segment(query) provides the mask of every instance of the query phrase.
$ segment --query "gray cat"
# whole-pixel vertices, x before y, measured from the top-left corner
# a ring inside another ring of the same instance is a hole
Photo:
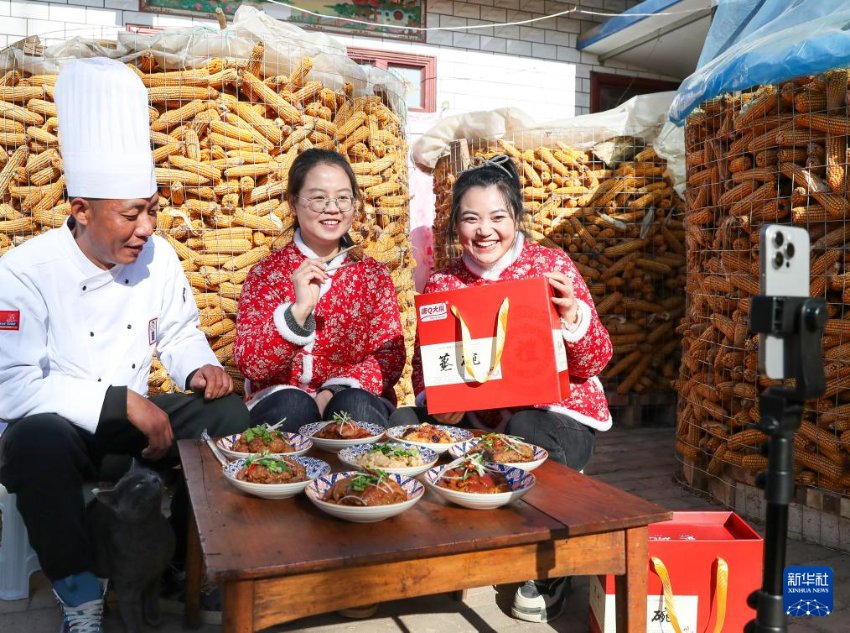
[[[133,466],[110,491],[95,489],[95,498],[87,509],[87,523],[94,564],[93,572],[98,576],[108,578],[115,591],[127,633],[140,633],[144,630],[143,621],[153,626],[159,625],[159,592],[161,575],[168,566],[174,552],[175,542],[173,530],[161,510],[163,491],[162,479],[155,472],[139,466],[134,462]]]

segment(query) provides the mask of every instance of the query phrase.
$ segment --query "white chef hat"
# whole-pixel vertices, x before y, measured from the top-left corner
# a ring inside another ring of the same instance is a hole
[[[60,142],[67,190],[70,197],[82,197],[116,199],[150,198],[157,189],[150,140],[148,97],[147,90],[138,76],[121,62],[102,57],[67,61],[56,80],[54,98],[58,113]]]

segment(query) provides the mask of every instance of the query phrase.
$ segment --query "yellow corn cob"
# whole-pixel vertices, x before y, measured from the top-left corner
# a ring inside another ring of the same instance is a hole
[[[741,467],[750,472],[758,472],[767,469],[767,459],[765,456],[754,454],[747,454],[742,457]]]
[[[202,185],[208,183],[211,179],[196,173],[185,171],[180,169],[162,168],[156,167],[155,174],[157,183],[163,185],[169,185],[175,182],[187,185]]]
[[[843,473],[843,468],[822,455],[818,455],[810,452],[795,443],[795,447],[794,452],[795,462],[803,466],[832,479],[840,479]]]
[[[308,128],[322,133],[332,137],[336,137],[338,127],[332,122],[319,117],[304,114],[301,118],[302,125]]]
[[[798,126],[808,127],[814,130],[831,133],[837,135],[843,135],[850,134],[850,118],[844,116],[833,114],[820,114],[809,113],[796,116],[795,121]]]
[[[44,210],[41,209],[33,210],[32,217],[41,226],[47,228],[59,228],[64,224],[70,212],[70,203],[65,202]]]
[[[264,152],[244,150],[228,150],[225,155],[229,158],[239,158],[245,163],[264,163],[272,160],[272,156]]]
[[[28,100],[26,108],[31,111],[47,117],[56,117],[58,116],[56,107],[54,103],[41,99],[36,98]]]
[[[734,117],[734,130],[742,130],[765,116],[777,107],[779,100],[779,96],[773,87],[767,87],[765,91],[748,104],[747,108],[742,110],[739,114]]]
[[[283,223],[277,216],[273,215],[262,216],[253,214],[237,209],[233,215],[233,222],[236,224],[258,230],[275,232],[280,231],[283,227]]]
[[[23,124],[17,121],[10,119],[4,119],[0,118],[0,133],[12,133],[19,134],[24,132],[25,128]]]
[[[244,128],[222,121],[211,121],[208,126],[210,131],[231,139],[237,140],[247,144],[255,144],[255,137],[249,129]],[[262,137],[265,144],[265,149],[270,149],[273,145],[266,139]]]
[[[339,151],[342,153],[347,153],[351,147],[369,138],[369,130],[367,126],[361,126],[350,135],[346,140],[339,144]]]
[[[60,176],[60,172],[51,166],[36,172],[30,176],[30,184],[37,186],[43,186],[48,184]]]
[[[256,187],[251,190],[249,196],[249,202],[254,203],[264,201],[273,198],[277,198],[285,194],[287,184],[285,180],[276,182]]]
[[[755,446],[762,444],[768,440],[767,435],[758,429],[747,429],[733,434],[728,438],[727,443],[729,449],[738,450],[744,447]]]
[[[291,71],[289,81],[289,87],[290,91],[297,91],[304,83],[313,66],[313,62],[312,58],[304,56]]]
[[[827,73],[826,102],[826,109],[829,111],[837,110],[844,107],[846,100],[848,77],[848,73],[846,69],[838,69]]]
[[[242,254],[234,257],[221,265],[224,270],[235,271],[256,263],[260,261],[269,255],[270,251],[266,245],[257,247]]]
[[[323,87],[323,83],[316,81],[308,81],[299,89],[292,93],[292,99],[293,103],[304,103],[314,98],[320,92]]]
[[[269,107],[276,112],[283,121],[290,124],[300,123],[300,112],[292,104],[287,101],[276,92],[251,73],[247,71],[240,71],[240,77],[242,84],[242,88],[255,99],[259,99],[264,105]]]
[[[363,125],[365,123],[367,116],[365,112],[361,111],[358,111],[343,123],[338,125],[335,136],[337,141],[342,141]]]
[[[176,154],[183,148],[183,144],[179,142],[173,142],[160,146],[153,150],[152,154],[155,163],[158,164],[163,161],[171,155]]]
[[[177,181],[187,184],[203,184],[210,180],[216,181],[221,180],[222,175],[220,170],[207,164],[181,156],[177,154],[173,154],[168,157],[169,163],[179,170],[199,175],[205,179],[203,183],[199,182],[190,182],[183,180],[177,179]]]
[[[201,100],[208,100],[215,99],[219,94],[217,90],[209,87],[199,87],[183,85],[175,85],[171,86],[157,86],[148,88],[148,98],[151,103],[157,103],[172,100],[182,101]]]
[[[42,125],[45,119],[39,114],[26,108],[4,101],[0,101],[0,119],[10,119],[28,125]]]
[[[162,146],[170,143],[175,142],[175,139],[163,132],[154,132],[152,131],[150,135],[151,140],[152,144],[158,146]]]
[[[373,199],[388,194],[394,194],[401,189],[401,183],[391,181],[368,187],[365,191],[366,196]]]
[[[823,111],[826,107],[826,93],[819,91],[804,91],[796,94],[794,98],[794,107],[797,112],[805,113],[815,111]]]
[[[42,98],[46,93],[42,87],[34,86],[6,86],[0,85],[0,100],[8,102],[18,102],[23,103],[35,98]]]
[[[198,258],[199,254],[189,248],[183,243],[179,241],[167,233],[164,237],[167,239],[181,260],[193,260]]]
[[[151,128],[152,132],[161,132],[190,120],[203,111],[209,108],[208,102],[201,100],[194,100],[175,110],[165,112],[151,124]]]
[[[263,176],[278,170],[278,164],[271,162],[250,164],[232,167],[225,170],[224,174],[227,179],[235,179],[244,176],[248,176],[252,177]]]
[[[21,145],[16,149],[8,159],[0,172],[0,199],[2,199],[8,188],[16,171],[26,163],[28,152],[26,145]]]
[[[288,152],[293,147],[302,141],[310,134],[310,130],[307,128],[302,127],[302,128],[297,129],[290,133],[280,147],[280,152]]]
[[[13,148],[26,144],[27,140],[27,135],[23,133],[5,132],[0,132],[0,145]]]
[[[12,234],[27,233],[31,233],[35,230],[35,226],[31,217],[27,216],[12,220],[0,220],[0,232],[8,235]]]
[[[21,213],[12,206],[10,204],[0,203],[0,220],[11,220],[18,219],[23,217]]]
[[[201,154],[200,141],[196,131],[193,129],[187,129],[184,134],[183,142],[184,142],[186,158],[196,161],[201,161]]]
[[[228,112],[223,115],[225,122],[238,129],[243,134],[247,131],[251,138],[240,137],[240,140],[245,140],[261,146],[267,151],[271,151],[274,147],[275,143],[265,136],[237,114]],[[213,132],[224,133],[219,129],[214,129],[211,122],[210,126]],[[280,138],[280,133],[278,128],[277,140]],[[267,125],[264,118],[263,125]]]

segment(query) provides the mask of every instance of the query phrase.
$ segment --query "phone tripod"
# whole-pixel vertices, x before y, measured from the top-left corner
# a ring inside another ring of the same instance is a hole
[[[748,622],[744,633],[784,633],[788,628],[783,606],[783,577],[785,564],[788,521],[788,507],[793,494],[794,482],[793,464],[794,456],[793,435],[801,424],[804,401],[819,396],[825,391],[825,379],[822,356],[822,336],[827,317],[825,300],[820,298],[794,297],[754,296],[750,312],[751,330],[761,333],[783,338],[785,378],[795,378],[795,387],[777,386],[768,388],[760,397],[760,427],[768,436],[768,470],[759,476],[764,484],[767,503],[762,588],[748,596],[748,604],[757,610],[756,619]]]

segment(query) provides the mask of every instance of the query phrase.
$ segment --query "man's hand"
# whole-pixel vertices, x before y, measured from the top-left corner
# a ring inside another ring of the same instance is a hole
[[[463,412],[454,412],[448,413],[433,414],[432,417],[442,424],[455,425],[459,423],[463,417],[465,413]]]
[[[148,438],[148,445],[142,452],[142,457],[151,461],[155,461],[165,456],[173,441],[173,433],[168,415],[149,400],[128,388],[127,393],[127,412],[128,420]]]
[[[208,400],[216,399],[227,395],[233,392],[234,388],[233,381],[230,375],[220,367],[208,364],[199,368],[192,377],[189,387],[194,391],[198,391],[203,390],[204,398]]]

